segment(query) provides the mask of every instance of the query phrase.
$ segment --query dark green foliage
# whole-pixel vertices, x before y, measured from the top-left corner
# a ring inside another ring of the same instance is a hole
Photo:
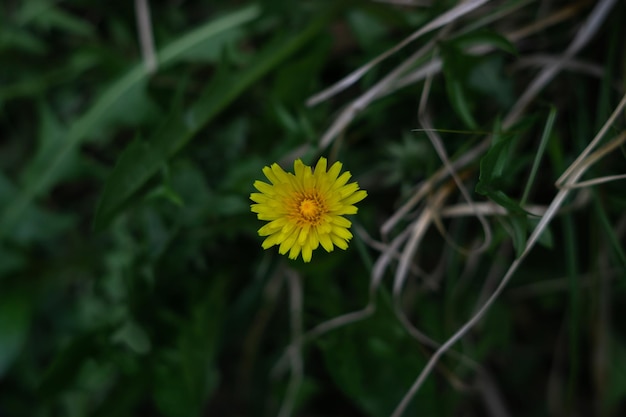
[[[275,416],[293,399],[292,417],[390,417],[434,352],[484,304],[513,262],[525,256],[511,282],[482,320],[436,364],[402,416],[495,416],[498,404],[515,416],[626,415],[626,328],[621,324],[626,312],[626,200],[623,179],[574,190],[526,257],[525,248],[558,190],[554,182],[570,166],[606,121],[624,93],[625,3],[617,2],[593,39],[532,99],[517,119],[503,122],[540,70],[561,57],[598,3],[493,1],[447,26],[413,40],[326,101],[311,107],[305,102],[463,2],[444,1],[417,7],[362,0],[219,2],[149,0],[158,68],[153,74],[144,68],[133,1],[9,0],[0,3],[0,417],[106,416]],[[263,179],[262,168],[276,162],[289,171],[296,156],[313,165],[319,156],[341,161],[368,194],[351,220],[354,237],[346,251],[317,249],[310,264],[280,256],[276,247],[263,251],[257,231],[261,224],[249,210],[253,182]],[[484,214],[491,233],[486,233],[445,168],[419,118],[426,77],[430,77],[426,111],[452,163],[482,147],[456,174]],[[362,108],[322,152],[318,142],[340,113],[431,40],[432,47]],[[591,166],[581,180],[624,174],[624,144]],[[377,308],[312,338],[306,333],[318,325],[364,308],[369,303]],[[302,324],[302,376],[289,353],[296,324]],[[426,184],[432,185],[383,235],[381,227]],[[622,111],[599,146],[619,137],[625,125]],[[302,303],[294,305],[295,281],[302,285]],[[426,212],[430,220],[422,235],[416,224]],[[383,259],[390,261],[382,276],[375,275]],[[406,237],[394,252],[387,249],[400,236]],[[435,341],[424,344],[415,330]],[[415,254],[405,250],[417,238]],[[399,313],[416,328],[412,334]],[[408,274],[399,276],[405,259]],[[416,77],[428,65],[435,69]]]

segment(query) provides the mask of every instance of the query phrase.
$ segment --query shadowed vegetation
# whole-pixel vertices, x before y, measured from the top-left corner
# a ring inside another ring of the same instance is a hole
[[[390,0],[215,2],[185,1],[7,0],[0,9],[0,416],[296,416],[309,417],[492,416],[622,416],[626,414],[626,215],[626,82],[626,3],[614,0],[584,1],[480,0],[454,1]],[[263,224],[250,209],[254,181],[265,180],[262,169],[276,162],[289,172],[296,158],[313,167],[321,157],[340,162],[367,195],[350,217],[352,238],[346,250],[316,248],[309,264],[279,254],[277,246],[264,250],[258,231]]]

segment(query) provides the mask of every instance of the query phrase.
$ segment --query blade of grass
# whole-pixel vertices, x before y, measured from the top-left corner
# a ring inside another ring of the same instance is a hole
[[[626,267],[626,254],[618,238],[615,233],[615,231],[610,222],[605,209],[602,204],[600,199],[595,191],[592,194],[593,208],[597,218],[600,220],[600,224],[607,239],[609,245],[613,250],[616,260],[620,262],[625,269]]]
[[[546,149],[547,143],[554,126],[554,122],[556,118],[556,107],[551,107],[543,132],[538,149],[535,155],[535,157],[528,180],[521,199],[520,205],[523,206],[525,205],[538,170],[540,162]]]
[[[565,403],[570,404],[574,403],[579,376],[580,363],[579,356],[580,349],[581,309],[581,288],[579,278],[579,273],[578,258],[576,254],[580,253],[577,243],[577,238],[575,225],[572,214],[565,214],[562,220],[565,244],[564,247],[569,289],[568,333],[569,339],[569,368]]]

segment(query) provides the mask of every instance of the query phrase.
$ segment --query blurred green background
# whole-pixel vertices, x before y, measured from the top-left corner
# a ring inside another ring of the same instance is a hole
[[[5,0],[0,3],[0,417],[35,416],[390,416],[435,351],[482,306],[528,243],[528,238],[558,191],[555,181],[582,152],[618,105],[626,87],[626,3],[618,1],[491,1],[463,14],[455,1],[203,1]],[[404,416],[626,416],[625,182],[617,180],[573,190],[552,222],[483,319],[441,360],[404,411]],[[368,195],[352,218],[354,238],[347,251],[316,251],[310,264],[280,256],[275,248],[263,251],[257,231],[261,224],[250,210],[249,195],[264,166],[277,162],[289,171],[296,156],[311,166],[321,156],[341,161]],[[456,172],[472,200],[484,206],[489,236],[449,175],[433,143],[441,145],[451,160],[469,158]],[[626,148],[621,144],[588,170],[584,180],[624,174]],[[307,106],[307,100],[387,51],[390,55],[338,93],[317,104]],[[299,333],[363,307],[377,306],[370,315],[297,342]],[[406,242],[420,217],[432,209],[433,216],[414,253]],[[380,228],[430,180],[434,184],[388,230]],[[623,140],[624,111],[610,125],[603,141]],[[155,44],[155,71],[146,70],[151,48],[139,40],[142,27]],[[550,67],[557,68],[549,82],[533,91],[533,79]],[[404,38],[429,25],[434,26],[400,49],[392,50]],[[149,4],[150,26],[138,19],[140,3]],[[335,134],[322,139],[341,114],[346,122]],[[510,116],[529,91],[534,92],[518,114]]]

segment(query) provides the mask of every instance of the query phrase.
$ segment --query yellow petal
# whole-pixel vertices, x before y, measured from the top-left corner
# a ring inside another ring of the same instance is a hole
[[[344,186],[351,177],[351,175],[349,171],[345,171],[333,184],[332,189],[336,190],[339,189]]]
[[[327,234],[331,233],[332,229],[332,226],[330,222],[328,220],[317,226],[318,233],[321,235],[322,234]]]
[[[298,235],[297,231],[293,231],[291,234],[286,237],[280,245],[279,249],[279,253],[284,255],[290,249],[291,249],[296,241]]]
[[[332,216],[331,220],[332,224],[346,228],[350,227],[352,223],[350,221],[343,217],[339,216]]]
[[[269,236],[263,241],[262,245],[263,249],[267,249],[277,244],[277,242],[279,239],[280,235],[278,234],[274,234]]]
[[[310,262],[312,257],[312,248],[307,244],[305,244],[302,248],[302,255],[304,262]]]
[[[266,236],[273,233],[278,232],[280,232],[283,227],[286,220],[284,217],[281,217],[268,223],[259,229],[258,234],[261,236]]]
[[[335,246],[336,246],[343,250],[347,249],[348,245],[346,241],[338,236],[334,234],[331,234],[330,237]]]
[[[305,166],[301,160],[302,159],[298,159],[294,161],[294,174],[296,178],[302,178],[304,173],[304,170]]]
[[[321,156],[315,167],[314,174],[317,178],[322,178],[323,174],[326,174],[327,162],[326,158],[322,157]]]
[[[250,195],[250,199],[255,202],[258,203],[265,204],[272,200],[267,196],[267,195],[259,193],[251,193]]]
[[[338,216],[341,215],[345,215],[356,214],[358,210],[356,206],[349,205],[351,206],[345,206],[340,208],[336,210],[332,210],[331,213]]]
[[[306,241],[308,234],[310,226],[307,224],[305,224],[305,225],[301,227],[300,232],[298,239],[298,243],[299,245],[303,245]]]
[[[265,167],[264,167],[262,171],[266,177],[270,180],[271,183],[275,185],[280,183],[280,181],[277,176],[273,173],[271,168],[267,166]]]
[[[287,183],[289,182],[289,178],[286,172],[276,163],[273,163],[271,167],[271,171],[280,183]]]
[[[319,245],[319,241],[318,234],[316,228],[312,228],[309,232],[309,234],[308,243],[312,250],[313,250],[317,249]]]
[[[259,213],[258,212],[257,217],[259,220],[270,221],[277,219],[281,217],[281,215],[277,213],[268,213],[262,212],[264,213]]]
[[[256,189],[260,191],[260,192],[269,196],[275,195],[275,191],[273,186],[264,182],[257,180],[253,184]]]
[[[295,222],[291,221],[287,221],[285,225],[283,227],[281,233],[286,234],[290,234],[296,227],[297,226]]]
[[[303,188],[303,190],[308,192],[308,191],[313,189],[315,185],[315,177],[314,177],[310,167],[305,167],[302,180]]]
[[[337,161],[333,164],[328,172],[328,175],[326,176],[327,180],[329,183],[333,183],[337,178],[340,172],[342,167],[341,163]]]
[[[367,196],[367,192],[363,190],[359,190],[350,196],[348,196],[341,201],[343,204],[347,205],[351,205],[356,203],[362,200]]]
[[[345,228],[338,226],[334,226],[332,230],[332,234],[336,235],[342,238],[343,239],[348,240],[352,238],[353,236],[349,230]]]
[[[333,246],[332,241],[329,235],[330,234],[319,234],[319,240],[322,247],[328,252],[330,252],[334,250]]]
[[[289,258],[292,259],[296,259],[298,255],[300,252],[301,246],[297,244],[294,244],[294,246],[292,246],[290,251],[289,254]]]

